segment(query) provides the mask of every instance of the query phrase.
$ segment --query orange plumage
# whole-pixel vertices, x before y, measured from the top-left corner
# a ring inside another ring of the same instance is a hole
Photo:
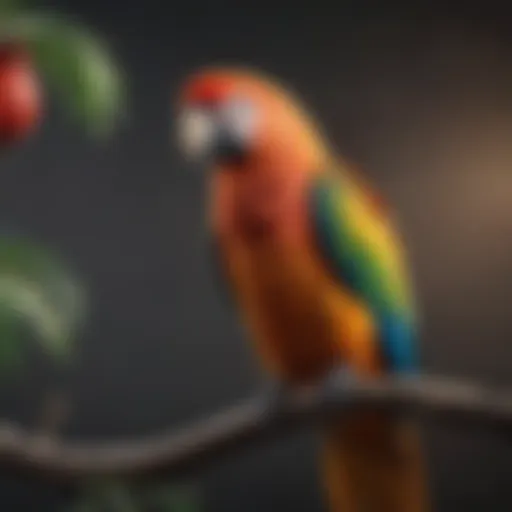
[[[210,198],[209,221],[223,269],[251,338],[265,368],[276,377],[293,385],[302,385],[319,380],[339,364],[347,363],[361,375],[377,377],[388,370],[378,339],[379,335],[375,316],[361,297],[356,294],[349,284],[335,278],[319,256],[309,205],[312,184],[329,169],[339,168],[352,194],[347,202],[366,215],[372,227],[368,233],[381,243],[394,243],[392,227],[375,195],[366,193],[368,187],[335,159],[316,125],[292,96],[276,83],[251,72],[228,69],[210,69],[193,76],[185,85],[181,101],[185,107],[207,105],[219,131],[226,128],[226,119],[243,129],[243,152],[232,158],[224,153],[216,159],[210,177]],[[328,428],[326,433],[325,474],[332,512],[425,512],[426,501],[422,486],[424,479],[416,434],[388,419],[374,414],[364,414]],[[222,111],[223,106],[233,98],[249,100],[255,118],[228,118],[234,110]],[[402,268],[391,245],[386,257],[394,269]],[[406,296],[397,290],[396,297]]]

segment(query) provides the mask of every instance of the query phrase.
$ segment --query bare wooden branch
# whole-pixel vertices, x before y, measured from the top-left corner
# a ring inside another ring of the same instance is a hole
[[[475,384],[463,384],[448,379],[423,378],[341,382],[328,390],[322,387],[298,390],[292,393],[275,407],[269,407],[267,398],[258,396],[182,429],[161,434],[144,440],[105,442],[100,444],[68,442],[26,433],[14,425],[5,424],[0,429],[0,466],[23,475],[54,479],[62,483],[76,484],[86,478],[99,478],[106,477],[134,479],[162,476],[182,476],[184,472],[203,468],[206,463],[233,450],[281,433],[308,422],[324,421],[336,414],[345,414],[357,408],[376,408],[398,413],[413,413],[441,420],[460,421],[464,428],[472,424],[498,429],[507,434],[512,433],[512,393],[499,392]]]

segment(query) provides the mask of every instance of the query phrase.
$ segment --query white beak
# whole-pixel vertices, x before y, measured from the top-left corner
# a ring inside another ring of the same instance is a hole
[[[178,135],[178,141],[186,157],[195,160],[200,160],[206,158],[221,158],[228,159],[237,158],[244,155],[254,136],[257,122],[256,112],[251,103],[242,98],[235,98],[213,109],[203,108],[195,106],[188,106],[182,111],[177,123]]]
[[[214,117],[210,112],[197,108],[189,108],[184,110],[181,114],[177,124],[178,136],[178,141],[186,157],[192,159],[196,159],[201,158],[208,154],[211,150],[216,138],[217,128]]]

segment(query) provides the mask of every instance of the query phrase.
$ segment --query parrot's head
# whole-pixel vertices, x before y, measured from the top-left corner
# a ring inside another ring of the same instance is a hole
[[[193,160],[205,161],[217,168],[242,171],[257,167],[263,162],[266,168],[276,169],[285,166],[289,171],[319,167],[327,152],[315,124],[304,112],[290,94],[272,80],[252,71],[244,71],[234,68],[205,69],[193,75],[185,82],[178,100],[178,112],[177,133],[179,144],[186,155]]]

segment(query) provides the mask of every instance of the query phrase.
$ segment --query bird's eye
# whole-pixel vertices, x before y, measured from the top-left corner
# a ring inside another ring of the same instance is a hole
[[[222,106],[219,113],[220,115],[221,121],[225,126],[229,127],[231,132],[235,134],[242,139],[246,140],[253,136],[257,120],[256,110],[252,102],[245,98],[241,97],[233,97]]]
[[[209,112],[200,109],[190,108],[182,112],[178,121],[178,137],[180,145],[185,154],[190,157],[195,157],[199,156],[208,149],[215,132],[215,125]]]

